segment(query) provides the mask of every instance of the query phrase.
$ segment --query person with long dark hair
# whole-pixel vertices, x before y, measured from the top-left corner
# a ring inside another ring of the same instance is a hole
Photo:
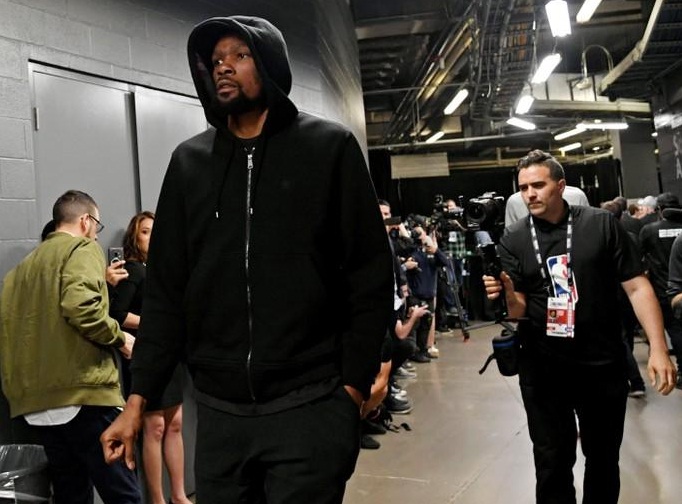
[[[182,436],[182,368],[179,364],[159,401],[149,403],[143,419],[142,457],[150,504],[165,504],[162,486],[162,461],[169,472],[171,488],[171,502],[175,504],[189,504],[184,487],[184,448]],[[127,331],[136,334],[139,327],[142,306],[148,248],[154,221],[156,215],[149,211],[142,211],[131,219],[124,236],[123,247],[125,263],[129,276],[118,284],[112,303],[111,313]],[[130,386],[130,373],[125,362],[124,387],[127,396]]]

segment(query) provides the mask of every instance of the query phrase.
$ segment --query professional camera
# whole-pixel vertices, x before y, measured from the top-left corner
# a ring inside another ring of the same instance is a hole
[[[476,230],[491,230],[499,226],[503,227],[504,223],[505,201],[503,196],[498,196],[496,192],[486,192],[480,196],[470,199],[465,208],[465,212],[469,229]]]
[[[432,214],[429,218],[429,231],[436,230],[442,237],[451,231],[464,231],[467,229],[464,209],[460,208],[453,210],[448,210],[444,204],[444,199],[442,194],[436,194],[434,198]]]
[[[421,233],[414,228],[420,227],[428,234],[433,230],[432,223],[430,218],[426,216],[415,214],[409,214],[406,219],[405,224],[406,229],[410,232],[410,237],[413,241],[417,243],[421,243]]]

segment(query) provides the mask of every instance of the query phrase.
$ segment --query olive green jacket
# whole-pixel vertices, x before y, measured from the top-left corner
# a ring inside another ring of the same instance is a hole
[[[109,302],[104,274],[105,262],[101,248],[95,241],[61,232],[54,232],[5,277],[0,302],[0,367],[3,391],[9,402],[11,417],[42,410],[71,405],[119,406],[123,403],[113,351],[123,345],[126,339],[117,322],[108,315]]]

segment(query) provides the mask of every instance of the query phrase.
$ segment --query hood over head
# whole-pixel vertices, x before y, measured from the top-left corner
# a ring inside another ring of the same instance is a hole
[[[288,97],[292,83],[292,77],[286,45],[281,32],[267,20],[258,17],[240,16],[210,18],[200,23],[192,30],[188,40],[188,56],[191,74],[200,100],[209,123],[219,129],[225,129],[227,125],[227,114],[221,114],[211,107],[216,93],[212,75],[212,54],[215,46],[220,39],[229,35],[235,35],[244,41],[251,51],[258,71],[261,78],[269,112],[264,131],[269,131],[287,124],[296,116],[298,110]]]

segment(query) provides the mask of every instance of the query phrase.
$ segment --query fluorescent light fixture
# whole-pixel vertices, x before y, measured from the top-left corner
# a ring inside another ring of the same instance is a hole
[[[560,151],[565,152],[577,149],[581,147],[582,146],[581,142],[576,142],[564,146],[559,148]]]
[[[565,132],[555,135],[554,138],[555,140],[560,141],[583,132],[586,129],[579,125],[574,128]]]
[[[528,130],[532,130],[536,129],[536,125],[533,123],[516,117],[512,117],[506,121],[507,124],[523,129]]]
[[[567,2],[564,0],[550,0],[545,6],[546,11],[550,26],[553,37],[563,37],[571,34],[571,26]]]
[[[585,0],[583,4],[578,12],[576,16],[576,21],[579,23],[585,23],[589,21],[600,4],[602,0]]]
[[[620,130],[628,128],[628,124],[624,121],[614,122],[600,122],[602,121],[587,122],[583,121],[576,126],[578,128],[589,129],[612,130]]]
[[[534,97],[530,95],[525,95],[520,97],[516,106],[515,113],[521,115],[526,114],[530,109],[534,101]]]
[[[467,89],[464,88],[459,90],[455,96],[447,106],[445,107],[444,112],[445,115],[449,115],[453,113],[463,102],[467,98],[469,93]]]
[[[425,142],[426,143],[433,143],[439,139],[444,135],[444,132],[442,131],[438,131],[429,137]]]
[[[544,58],[541,62],[535,73],[530,81],[534,84],[542,83],[546,81],[556,67],[561,61],[561,55],[558,53],[552,53]]]

